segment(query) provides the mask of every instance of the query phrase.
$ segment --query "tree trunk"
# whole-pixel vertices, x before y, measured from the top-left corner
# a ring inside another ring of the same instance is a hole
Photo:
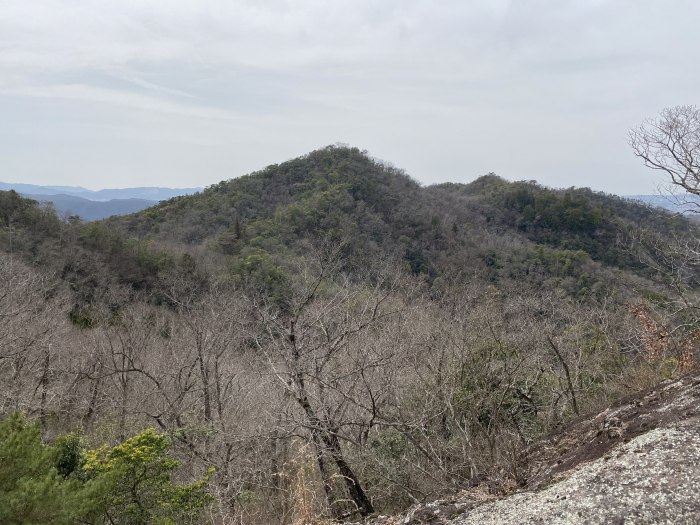
[[[373,505],[362,488],[359,480],[343,457],[340,442],[335,432],[328,432],[324,439],[329,449],[329,451],[339,471],[345,482],[348,493],[362,515],[365,516],[374,512]]]
[[[326,464],[324,453],[325,448],[321,439],[318,431],[314,430],[312,433],[312,437],[316,451],[316,457],[328,508],[331,516],[334,517],[339,517],[337,514],[332,492],[331,477]]]
[[[45,351],[42,374],[40,381],[41,390],[40,413],[40,423],[42,430],[46,430],[46,407],[48,394],[48,390],[47,388],[49,380],[50,365],[51,349],[51,345],[49,344]]]

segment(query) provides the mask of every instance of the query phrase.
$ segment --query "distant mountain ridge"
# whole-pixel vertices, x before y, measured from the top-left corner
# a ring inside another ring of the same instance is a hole
[[[124,215],[140,211],[157,204],[158,201],[132,198],[126,199],[113,199],[106,201],[94,201],[71,195],[62,194],[52,195],[36,195],[23,193],[22,196],[35,200],[45,202],[50,202],[61,216],[77,216],[86,221],[98,220],[117,215]]]
[[[0,182],[0,190],[13,190],[24,195],[44,196],[59,195],[70,195],[93,201],[108,201],[114,199],[141,199],[151,201],[160,201],[183,195],[199,192],[203,189],[198,187],[187,188],[145,187],[123,188],[112,188],[97,190],[90,190],[82,187],[70,186],[48,186],[18,183],[10,183]]]
[[[90,221],[103,219],[115,215],[123,215],[137,212],[154,205],[161,201],[175,197],[199,192],[202,188],[176,188],[154,187],[119,188],[113,189],[91,190],[82,187],[70,186],[46,186],[29,184],[0,182],[0,190],[13,190],[25,197],[40,201],[51,202],[60,215],[78,215],[84,220]]]
[[[700,208],[700,197],[689,195],[676,196],[672,195],[628,195],[624,197],[631,200],[639,201],[651,206],[668,210],[675,213],[690,214],[697,212]]]

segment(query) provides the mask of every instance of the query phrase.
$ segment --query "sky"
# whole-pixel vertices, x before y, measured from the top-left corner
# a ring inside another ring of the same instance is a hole
[[[329,144],[346,143],[404,170],[423,184],[470,181],[490,171],[510,180],[534,180],[552,187],[588,186],[596,190],[620,194],[654,193],[663,176],[644,167],[626,143],[629,130],[668,106],[697,103],[700,92],[700,2],[693,0],[256,0],[0,0],[0,181],[83,186],[91,189],[135,186],[202,187],[302,155]]]

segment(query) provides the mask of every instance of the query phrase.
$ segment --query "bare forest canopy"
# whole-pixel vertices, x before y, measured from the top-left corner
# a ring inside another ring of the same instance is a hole
[[[0,483],[0,508],[7,508],[3,523],[17,523],[3,497],[39,512],[52,502],[56,523],[148,523],[157,519],[185,523],[300,523],[317,518],[389,512],[489,478],[494,492],[509,484],[524,484],[518,451],[577,415],[666,377],[677,376],[695,366],[697,268],[676,249],[697,239],[697,225],[678,215],[586,189],[550,190],[531,181],[511,183],[491,174],[470,183],[423,187],[400,170],[377,161],[355,148],[329,147],[261,171],[214,185],[195,195],[175,197],[138,213],[89,223],[59,219],[51,208],[9,192],[0,192],[0,415],[11,416],[0,430],[14,439],[16,457],[42,457],[41,465],[18,463],[15,478]],[[153,474],[149,490],[130,496],[119,496],[139,467]],[[68,510],[56,502],[67,494],[80,500]],[[43,503],[31,497],[38,489],[46,493]],[[40,478],[47,484],[32,488],[26,484]]]

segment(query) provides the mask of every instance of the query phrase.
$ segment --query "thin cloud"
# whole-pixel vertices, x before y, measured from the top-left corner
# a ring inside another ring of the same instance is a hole
[[[214,107],[187,105],[170,102],[159,98],[121,91],[105,89],[87,85],[77,84],[36,87],[16,88],[0,90],[0,95],[19,97],[32,97],[54,99],[61,99],[112,105],[130,109],[168,114],[191,118],[213,120],[236,121],[240,117],[230,112]]]
[[[199,98],[194,95],[181,90],[156,84],[148,81],[134,74],[127,72],[122,72],[118,73],[113,73],[115,77],[134,85],[152,91],[168,95],[174,95],[178,97],[193,99]]]
[[[624,143],[627,130],[665,105],[694,102],[700,73],[686,66],[700,59],[695,21],[700,17],[700,3],[680,0],[670,9],[664,3],[627,0],[430,1],[426,0],[283,0],[257,1],[88,0],[72,2],[6,0],[0,4],[0,109],[5,117],[0,129],[7,141],[0,145],[0,154],[29,178],[47,171],[41,152],[53,132],[65,155],[84,155],[83,139],[102,152],[99,140],[110,141],[102,164],[92,157],[55,174],[58,182],[82,183],[109,162],[139,180],[146,176],[196,177],[188,185],[207,185],[225,173],[229,177],[333,142],[353,143],[406,169],[423,182],[468,180],[490,170],[506,177],[536,179],[551,185],[585,185],[620,192],[638,181],[642,171]],[[202,152],[172,151],[170,136],[186,142],[188,134],[207,148],[207,169],[187,174]],[[127,139],[131,128],[135,137],[155,137],[146,168],[137,163],[140,156],[128,154],[136,141]],[[73,121],[76,114],[85,125],[85,135],[62,136],[60,120]],[[116,125],[121,135],[88,134],[87,129],[107,130]],[[19,157],[22,146],[39,154]]]

